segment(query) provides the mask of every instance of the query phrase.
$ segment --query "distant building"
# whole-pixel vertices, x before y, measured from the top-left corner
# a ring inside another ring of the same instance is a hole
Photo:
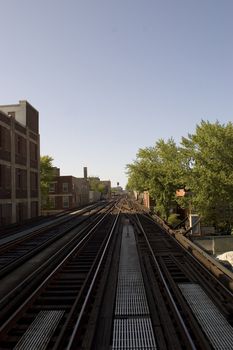
[[[43,205],[43,214],[45,215],[58,213],[65,210],[71,209],[85,205],[89,203],[89,188],[88,181],[84,178],[77,178],[73,176],[60,176],[60,168],[54,168],[54,176],[53,180],[49,183],[49,202]]]
[[[101,199],[110,199],[111,197],[111,181],[109,180],[100,180],[100,183],[103,187],[103,192],[101,194]]]
[[[90,202],[95,202],[101,199],[110,199],[111,197],[111,181],[109,180],[100,180],[100,178],[98,177],[87,177],[87,167],[84,167],[84,177],[88,179],[90,190],[89,194],[89,198]]]
[[[39,125],[39,114],[37,110],[26,101],[19,101],[19,104],[7,105],[0,105],[0,225],[5,225],[20,222],[40,215],[40,148]]]
[[[113,197],[116,196],[123,195],[125,192],[121,186],[116,186],[118,187],[112,187],[111,189],[111,193]]]
[[[105,181],[103,181],[98,178],[94,178],[95,180],[95,190],[91,189],[92,187],[90,183],[90,181],[93,181],[93,178],[89,178],[89,183],[90,187],[89,194],[89,199],[90,203],[96,202],[100,200],[107,200],[111,198],[111,183],[109,180]]]
[[[97,191],[89,190],[89,203],[93,203],[98,202],[101,198],[101,193]]]

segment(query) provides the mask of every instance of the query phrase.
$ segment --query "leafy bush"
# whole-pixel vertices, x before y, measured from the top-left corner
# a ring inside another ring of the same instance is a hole
[[[167,220],[169,225],[173,227],[174,227],[180,223],[182,221],[178,218],[180,215],[181,214],[177,214],[173,213],[169,215],[168,220]]]

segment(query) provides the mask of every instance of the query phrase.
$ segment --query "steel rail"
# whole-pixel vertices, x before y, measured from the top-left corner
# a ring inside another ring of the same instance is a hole
[[[0,309],[2,310],[13,300],[15,300],[15,297],[20,295],[24,289],[25,288],[27,288],[32,281],[35,282],[35,280],[39,278],[37,277],[48,267],[46,266],[51,266],[54,262],[55,261],[64,254],[66,250],[70,249],[80,237],[90,226],[93,226],[94,222],[90,223],[88,227],[85,227],[79,231],[79,235],[74,237],[60,249],[57,251],[47,260],[35,270],[21,282],[12,290],[0,300]],[[74,227],[73,230],[75,229]]]
[[[168,233],[165,227],[161,227],[173,240],[173,241],[177,243],[187,255],[197,263],[199,267],[203,269],[209,276],[210,277],[217,283],[218,283],[221,288],[233,298],[233,294],[231,290],[226,287],[213,273],[210,272],[208,268],[199,261],[197,257],[196,257],[179,242],[173,234]],[[157,221],[145,214],[142,214],[145,218],[153,222],[158,225],[160,225]],[[209,259],[208,262],[218,269],[217,263],[215,266]],[[192,242],[190,242],[190,248],[192,245],[196,245]],[[198,247],[197,246],[197,251],[202,249]],[[185,236],[186,241],[188,240]],[[224,273],[222,270],[220,271],[223,273]],[[205,254],[209,255],[206,253],[205,253]]]
[[[103,206],[97,205],[96,204],[91,207],[83,208],[79,210],[75,210],[71,212],[63,214],[59,217],[58,218],[54,218],[50,220],[35,226],[35,230],[30,231],[33,228],[26,229],[22,231],[16,232],[7,236],[4,236],[0,235],[0,252],[2,252],[13,246],[18,243],[19,244],[22,242],[49,230],[53,228],[55,228],[61,224],[64,224],[74,219],[74,214],[76,218],[83,214],[87,213],[99,207],[100,207],[100,210],[105,206],[101,205]],[[9,241],[1,244],[1,240],[3,239],[4,240],[8,238],[14,238]],[[11,237],[16,235],[18,235],[17,234],[22,236],[16,237]],[[44,226],[38,228],[37,226]]]
[[[106,253],[109,247],[110,243],[112,237],[117,223],[119,219],[120,211],[121,211],[118,207],[119,211],[116,217],[110,232],[108,238],[101,256],[95,271],[93,278],[86,295],[81,309],[73,330],[69,340],[69,342],[65,349],[67,350],[71,350],[74,346],[74,342],[77,337],[78,330],[86,309],[91,294],[96,282],[99,273],[104,259],[106,255]],[[71,313],[68,318],[67,322],[67,326],[68,324],[73,315],[73,313]],[[53,348],[57,350],[57,347]]]
[[[19,242],[17,241],[15,242],[16,246],[16,248],[24,242],[29,243],[29,247],[27,252],[22,255],[18,256],[13,255],[11,261],[1,267],[0,268],[0,278],[12,271],[21,264],[30,258],[44,249],[48,246],[64,236],[66,234],[87,220],[90,216],[88,218],[82,219],[82,221],[78,223],[72,223],[73,220],[77,219],[77,217],[70,218],[64,222],[58,223],[50,228],[53,230],[57,227],[62,224],[67,224],[69,221],[69,227],[64,228],[64,230],[58,233],[53,232],[49,232],[49,228],[47,227],[43,230],[37,231],[32,235]],[[97,214],[102,210],[107,208],[107,205],[106,208],[101,207],[95,214]],[[38,241],[35,240],[38,238],[42,239],[42,241],[38,246]],[[14,249],[15,244],[12,246],[12,254],[16,251]],[[40,234],[44,232],[45,236],[41,238]],[[6,250],[7,256],[8,254],[7,260],[9,260],[9,254]],[[34,242],[34,247],[31,246]]]
[[[102,216],[102,217],[88,232],[76,245],[72,249],[66,256],[49,274],[43,281],[23,303],[14,312],[5,322],[0,328],[0,338],[2,333],[6,333],[10,330],[11,324],[23,310],[25,310],[30,303],[32,301],[36,299],[36,297],[39,293],[46,285],[49,281],[55,274],[77,250],[81,247],[84,242],[88,240],[92,233],[102,222],[109,214],[109,211]]]
[[[170,290],[166,281],[163,275],[162,271],[156,258],[152,248],[145,232],[143,228],[139,218],[137,214],[136,215],[136,219],[137,217],[138,224],[144,236],[149,249],[152,257],[155,264],[160,277],[162,281],[168,296],[169,296],[170,300],[178,318],[186,338],[188,340],[190,347],[192,350],[196,350],[197,349],[193,340],[187,328],[179,311],[172,295],[171,294]]]

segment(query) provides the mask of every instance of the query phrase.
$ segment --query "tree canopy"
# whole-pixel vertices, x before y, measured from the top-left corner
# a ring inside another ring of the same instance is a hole
[[[231,210],[233,207],[233,124],[229,122],[227,125],[221,125],[219,122],[213,123],[202,121],[196,128],[195,134],[190,135],[186,138],[182,138],[181,147],[184,156],[190,164],[188,172],[187,170],[186,183],[188,187],[190,187],[193,193],[192,204],[199,214],[203,216],[207,222],[217,225],[221,223],[226,224],[231,218]]]
[[[41,196],[42,204],[43,204],[47,203],[48,199],[49,188],[49,184],[52,180],[53,176],[53,166],[52,161],[53,163],[53,158],[50,156],[46,155],[40,157],[40,180]]]
[[[139,150],[137,157],[133,164],[127,164],[127,172],[129,177],[128,186],[130,188],[141,192],[145,190],[149,191],[152,198],[156,199],[156,209],[160,214],[160,215],[166,219],[168,218],[170,208],[173,202],[174,202],[176,189],[182,185],[182,171],[180,153],[173,139],[170,139],[166,142],[161,139],[156,142],[155,146]]]
[[[233,200],[233,125],[230,121],[227,125],[221,125],[219,122],[211,123],[207,121],[202,121],[197,127],[194,134],[190,134],[186,137],[183,137],[178,147],[172,138],[166,142],[161,139],[156,142],[154,146],[143,149],[139,149],[135,161],[131,164],[127,164],[128,183],[127,187],[138,191],[149,190],[151,197],[155,199],[156,203],[156,209],[163,218],[168,218],[170,208],[175,201],[184,207],[191,204],[193,209],[204,218],[206,222],[220,226],[226,226],[232,220]],[[190,191],[191,196],[179,199],[174,195],[178,188],[183,188]]]
[[[105,189],[105,188],[104,184],[101,183],[99,178],[97,177],[90,177],[88,178],[90,190],[93,191],[97,192],[104,193]]]

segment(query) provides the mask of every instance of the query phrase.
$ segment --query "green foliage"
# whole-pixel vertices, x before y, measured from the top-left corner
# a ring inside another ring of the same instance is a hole
[[[88,178],[90,190],[92,191],[99,192],[103,194],[105,192],[105,188],[104,184],[101,183],[98,177],[90,177]]]
[[[132,164],[127,164],[128,183],[127,188],[131,190],[136,190],[140,192],[147,190],[156,202],[156,210],[166,221],[169,217],[169,210],[176,201],[181,207],[191,209],[201,215],[206,223],[220,227],[232,225],[233,219],[233,124],[229,123],[225,125],[221,125],[218,121],[213,123],[201,121],[200,125],[197,125],[195,133],[182,138],[181,144],[178,148],[172,138],[166,142],[162,140],[157,141],[154,147],[145,148],[138,151],[136,159]],[[178,199],[175,195],[176,189],[185,188],[189,195]]]
[[[103,194],[105,191],[105,186],[103,184],[99,184],[98,188],[98,192],[99,192]]]
[[[42,204],[48,203],[49,184],[51,181],[53,177],[53,168],[52,161],[53,163],[53,158],[47,155],[40,157],[40,180],[41,196]]]
[[[193,191],[192,206],[198,213],[204,217],[206,222],[217,226],[232,220],[233,196],[233,124],[222,125],[218,122],[212,124],[209,122],[202,121],[196,128],[196,133],[192,135],[188,135],[188,138],[182,138],[182,153],[191,160],[189,170],[186,177],[186,183]]]
[[[175,199],[175,195],[176,189],[182,186],[182,173],[181,158],[177,147],[173,139],[170,139],[166,142],[161,139],[155,143],[154,147],[147,148],[138,150],[137,158],[133,164],[127,164],[127,173],[129,177],[128,186],[130,189],[134,189],[141,192],[145,190],[149,191],[152,198],[156,200],[156,209],[160,215],[166,219],[168,218],[170,208]]]
[[[174,227],[178,225],[181,221],[179,218],[180,215],[178,214],[177,214],[174,213],[170,214],[167,221],[170,226]]]

